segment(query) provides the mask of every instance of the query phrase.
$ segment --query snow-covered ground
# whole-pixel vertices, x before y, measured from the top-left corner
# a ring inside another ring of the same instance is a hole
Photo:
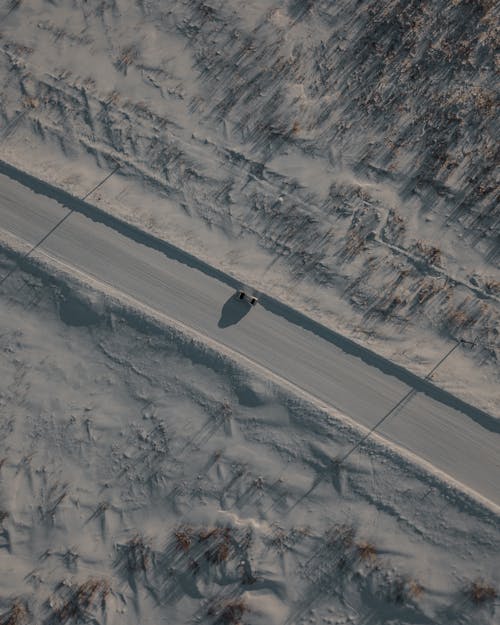
[[[476,342],[474,348],[463,347],[435,375],[441,385],[498,415],[499,296],[497,171],[495,167],[495,28],[499,7],[485,0],[287,1],[189,1],[75,0],[71,3],[34,0],[4,2],[0,31],[0,74],[2,81],[0,142],[2,158],[82,197],[118,163],[121,169],[92,196],[92,202],[149,230],[302,310],[424,376],[457,337]]]
[[[359,432],[196,339],[62,275],[53,278],[36,266],[33,274],[17,272],[2,286],[0,353],[1,396],[0,454],[0,623],[13,623],[208,624],[245,623],[249,625],[431,623],[493,624],[498,621],[498,600],[477,600],[483,589],[499,588],[499,517],[377,443],[364,446],[337,470],[333,461],[337,453],[357,439]],[[2,275],[14,265],[13,260],[1,257]]]
[[[424,377],[458,339],[467,340],[435,371],[432,381],[499,418],[500,270],[497,146],[498,3],[480,0],[0,0],[0,173],[9,163],[187,251],[263,293],[276,298]],[[98,290],[67,269],[64,274],[34,257],[0,286],[0,625],[97,623],[111,625],[349,625],[494,625],[499,622],[500,517],[490,506],[373,436],[339,466],[336,462],[363,434],[334,409],[326,409],[207,339],[160,318],[116,292]],[[9,224],[1,224],[0,280],[18,261],[5,245]],[[30,225],[47,231],[42,210]]]

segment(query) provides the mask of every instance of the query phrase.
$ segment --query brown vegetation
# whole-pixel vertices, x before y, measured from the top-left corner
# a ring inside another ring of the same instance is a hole
[[[497,281],[492,279],[485,282],[485,288],[487,292],[492,294],[495,295],[499,295],[500,293],[500,281]]]
[[[200,542],[209,541],[209,545],[204,554],[207,561],[214,564],[220,564],[228,559],[230,554],[230,547],[232,538],[231,529],[230,527],[217,527],[206,530],[202,530],[198,532],[198,538]]]
[[[194,547],[194,542],[196,537],[198,544],[204,545],[201,553],[194,552],[189,561],[189,568],[196,574],[200,567],[199,560],[195,559],[200,555],[202,555],[209,564],[220,564],[228,560],[231,556],[232,548],[237,550],[243,546],[238,543],[230,527],[194,528],[182,526],[174,530],[174,537],[176,548],[186,554]]]
[[[390,599],[396,603],[402,604],[411,599],[415,600],[421,597],[424,591],[423,586],[417,581],[413,579],[407,579],[403,577],[398,577],[393,583],[390,592]]]
[[[214,604],[209,608],[208,613],[211,616],[217,616],[216,623],[223,625],[240,625],[243,615],[249,611],[248,607],[244,600],[240,598]]]
[[[416,297],[418,304],[422,305],[423,304],[430,299],[437,293],[439,292],[442,287],[441,284],[434,280],[430,279],[424,281],[421,286],[417,293]]]
[[[407,590],[408,594],[411,598],[416,599],[420,598],[424,591],[424,588],[418,581],[414,580],[410,580],[407,584]]]
[[[210,562],[215,564],[219,564],[227,560],[230,552],[228,542],[220,542],[207,550],[205,553],[205,558]]]
[[[367,561],[372,561],[376,558],[377,554],[376,547],[372,543],[366,542],[362,542],[357,544],[357,551],[358,555],[362,560]]]
[[[17,598],[12,604],[9,610],[4,614],[0,616],[0,625],[24,625],[28,623],[28,611],[25,605]]]
[[[472,582],[467,590],[467,593],[472,602],[477,605],[492,601],[497,598],[498,594],[495,588],[483,580],[476,580]]]
[[[193,541],[193,530],[188,527],[182,527],[175,530],[174,535],[177,544],[177,548],[185,553],[189,551]]]
[[[458,329],[467,327],[475,323],[475,319],[463,309],[459,307],[459,308],[449,310],[446,318],[449,325],[454,329]]]
[[[106,600],[111,590],[107,580],[91,578],[85,582],[71,589],[69,596],[63,604],[55,613],[60,623],[65,623],[71,619],[83,619],[86,613],[89,609],[96,608],[100,603],[100,607],[104,609]]]
[[[415,244],[416,252],[425,259],[428,264],[433,265],[441,266],[442,262],[442,254],[441,250],[437,247],[433,245],[420,240]]]
[[[232,408],[229,402],[222,402],[219,409],[218,415],[223,421],[227,421],[231,418],[232,414]]]

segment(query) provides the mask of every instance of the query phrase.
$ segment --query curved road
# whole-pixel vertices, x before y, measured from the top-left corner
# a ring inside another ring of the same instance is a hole
[[[235,289],[220,280],[123,235],[119,231],[74,211],[41,245],[40,250],[103,283],[109,285],[238,352],[366,426],[371,427],[411,390],[410,386],[298,325],[260,306],[250,309],[232,299]],[[500,505],[500,434],[462,412],[417,391],[400,410],[394,412],[376,432],[408,449],[495,504]],[[4,175],[0,175],[0,228],[31,244],[37,243],[69,210],[48,196],[37,193]]]

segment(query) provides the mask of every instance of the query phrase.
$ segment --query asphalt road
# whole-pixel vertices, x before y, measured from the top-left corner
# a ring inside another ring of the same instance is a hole
[[[253,308],[235,300],[232,286],[189,265],[174,259],[78,212],[74,212],[40,246],[40,251],[157,310],[238,352],[366,426],[372,426],[412,389],[404,382],[314,333],[259,305]],[[500,505],[500,434],[461,411],[418,391],[401,409],[390,416],[377,431],[389,440],[404,447],[495,504]],[[36,243],[68,212],[67,208],[53,199],[30,189],[6,176],[0,174],[0,240],[2,230],[32,244]]]

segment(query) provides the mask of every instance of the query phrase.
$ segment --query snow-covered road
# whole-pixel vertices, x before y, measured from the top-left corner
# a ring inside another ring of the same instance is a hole
[[[397,377],[344,350],[339,346],[264,306],[248,307],[234,299],[234,289],[232,285],[124,235],[115,229],[75,211],[39,248],[44,253],[115,289],[175,319],[248,358],[366,426],[371,427],[413,388]],[[389,440],[403,446],[450,476],[496,504],[500,504],[500,429],[490,421],[482,420],[418,391],[400,410],[395,411],[377,431]],[[36,243],[68,212],[68,208],[47,196],[37,193],[4,175],[0,175],[0,239],[2,230],[32,244]]]

